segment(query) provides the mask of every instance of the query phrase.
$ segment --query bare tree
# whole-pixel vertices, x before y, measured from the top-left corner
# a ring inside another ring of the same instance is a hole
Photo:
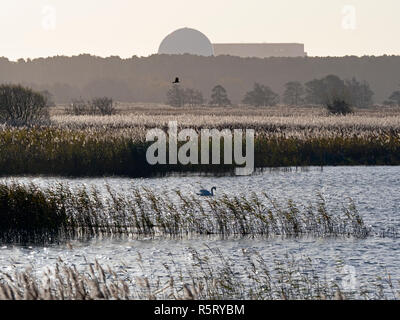
[[[203,104],[204,102],[203,93],[198,90],[188,88],[184,90],[184,104],[188,104],[190,106],[197,106]]]
[[[49,121],[49,116],[47,99],[43,95],[28,88],[18,85],[5,84],[0,86],[0,121],[13,126],[20,126],[42,124]]]
[[[184,106],[185,101],[184,100],[185,94],[184,89],[183,89],[178,85],[180,84],[174,84],[167,93],[167,104],[171,106],[177,107],[181,107]]]
[[[283,100],[285,104],[298,106],[302,104],[304,100],[303,98],[305,91],[303,86],[300,82],[296,81],[292,81],[285,84],[285,91],[283,95]]]
[[[372,98],[374,94],[374,93],[371,89],[369,84],[366,81],[360,82],[354,77],[350,80],[346,80],[346,85],[348,89],[350,100],[355,107],[361,108],[365,108],[369,107],[373,104],[373,100]]]

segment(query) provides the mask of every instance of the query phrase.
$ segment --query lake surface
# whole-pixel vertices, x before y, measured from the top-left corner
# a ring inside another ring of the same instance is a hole
[[[57,246],[28,248],[8,245],[0,249],[0,270],[9,271],[14,267],[20,269],[32,265],[37,271],[54,265],[58,256],[67,262],[82,267],[86,265],[84,257],[91,261],[95,259],[118,270],[123,269],[133,275],[142,275],[146,273],[165,277],[165,269],[161,266],[163,262],[174,262],[176,268],[185,268],[190,262],[190,248],[196,248],[201,254],[209,255],[209,248],[219,248],[224,255],[234,261],[240,275],[245,265],[242,250],[259,252],[267,262],[282,258],[287,254],[296,258],[311,257],[320,273],[333,277],[337,276],[337,264],[339,260],[345,265],[352,267],[356,274],[358,283],[372,283],[378,275],[384,275],[389,271],[394,281],[400,280],[400,239],[395,237],[370,237],[366,239],[333,238],[271,239],[244,239],[226,240],[201,238],[173,240],[169,239],[113,240],[107,239],[88,242],[74,242],[70,250],[63,245]],[[328,167],[320,168],[312,167],[305,170],[273,170],[246,177],[224,177],[174,176],[162,178],[138,179],[118,178],[78,179],[27,177],[2,178],[3,181],[33,182],[44,187],[58,182],[67,183],[73,187],[84,185],[89,187],[93,185],[105,192],[105,184],[109,185],[118,192],[128,192],[133,187],[147,187],[158,193],[168,193],[173,199],[176,188],[186,194],[195,194],[201,188],[209,189],[213,186],[217,186],[216,197],[225,194],[230,196],[267,193],[279,202],[284,203],[291,198],[298,204],[306,204],[315,201],[319,192],[324,196],[330,209],[338,210],[352,198],[365,222],[376,230],[400,229],[400,167]],[[140,252],[147,268],[141,269],[137,261]]]

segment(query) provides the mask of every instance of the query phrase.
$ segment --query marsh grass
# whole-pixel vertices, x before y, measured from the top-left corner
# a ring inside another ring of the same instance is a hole
[[[44,193],[35,185],[26,185],[10,184],[11,185],[0,184],[0,224],[1,240],[7,242],[23,242],[31,238],[45,238],[49,241],[55,240],[65,223],[66,219],[66,215],[64,211],[59,209],[58,203],[50,193]]]
[[[40,188],[32,184],[0,183],[0,239],[4,242],[48,242],[72,238],[87,238],[105,236],[111,237],[126,236],[168,236],[177,237],[200,236],[239,237],[257,236],[264,237],[276,236],[293,237],[306,235],[319,237],[334,236],[349,236],[359,238],[364,238],[373,233],[366,225],[352,202],[340,212],[330,212],[323,197],[318,194],[316,202],[307,206],[298,206],[291,199],[284,205],[280,204],[266,194],[229,197],[225,195],[216,198],[200,199],[196,196],[187,196],[176,190],[175,201],[168,194],[157,194],[150,190],[133,188],[123,193],[117,193],[108,186],[106,196],[93,187],[89,189],[84,186],[74,189],[64,184],[58,184],[45,188]]]
[[[140,269],[146,270],[147,276],[138,276],[130,273],[126,267],[119,268],[118,273],[109,267],[103,266],[96,260],[92,263],[85,260],[86,268],[78,270],[75,265],[68,264],[60,258],[54,267],[49,268],[42,274],[37,270],[29,268],[24,271],[14,269],[14,272],[0,272],[0,300],[88,300],[97,299],[118,300],[122,299],[151,300],[159,299],[182,300],[248,299],[255,300],[286,300],[375,299],[399,299],[398,285],[391,278],[389,274],[379,277],[371,283],[361,283],[355,288],[344,288],[341,277],[330,277],[316,267],[312,259],[287,256],[267,262],[257,251],[242,249],[242,265],[239,269],[233,261],[214,248],[209,248],[209,252],[201,254],[194,249],[190,249],[191,261],[183,266],[177,266],[173,260],[164,262],[161,268],[165,275],[161,277],[154,265],[149,271],[139,252],[137,262]]]
[[[168,165],[150,165],[146,159],[146,150],[151,143],[144,140],[145,129],[139,128],[120,131],[104,128],[81,130],[42,127],[40,128],[3,128],[0,132],[0,175],[20,175],[85,176],[103,176],[108,175],[136,177],[161,176],[174,172],[183,173],[194,172],[219,175],[234,173],[234,165]],[[400,131],[382,130],[372,131],[336,129],[322,134],[299,129],[295,135],[289,133],[270,129],[258,132],[255,139],[255,164],[256,168],[303,166],[347,165],[400,165]]]
[[[178,121],[178,130],[189,128],[199,131],[204,128],[215,129],[255,129],[255,164],[256,168],[277,167],[342,165],[400,165],[400,108],[378,108],[367,110],[357,110],[354,114],[345,116],[329,116],[320,108],[291,108],[283,106],[275,108],[176,108],[135,104],[121,107],[119,114],[108,116],[78,116],[64,115],[61,109],[51,115],[51,125],[25,128],[0,127],[0,175],[18,175],[95,176],[113,175],[134,177],[161,176],[174,172],[183,173],[193,172],[218,175],[234,174],[233,165],[149,165],[146,160],[146,152],[150,143],[144,140],[148,130],[156,127],[168,131],[168,121]]]

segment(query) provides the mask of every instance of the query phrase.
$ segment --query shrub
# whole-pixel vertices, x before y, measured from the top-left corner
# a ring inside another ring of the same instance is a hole
[[[396,102],[391,100],[385,100],[383,103],[384,106],[388,106],[393,107],[397,106]]]
[[[113,99],[106,97],[100,98],[95,98],[90,101],[86,101],[82,99],[78,99],[72,100],[72,102],[67,110],[67,114],[78,115],[111,115],[116,113],[114,106]]]
[[[100,114],[103,115],[111,115],[116,113],[116,111],[114,107],[113,99],[107,97],[104,97],[100,98],[96,98],[92,99],[91,104],[92,108],[95,112]]]
[[[344,99],[336,98],[326,104],[326,107],[328,111],[332,114],[339,115],[345,115],[353,112],[352,108],[351,108],[349,103],[347,103]]]
[[[0,86],[0,121],[12,126],[20,126],[41,124],[49,121],[48,102],[47,98],[41,94],[30,89],[31,88],[26,88],[20,85],[5,84]]]
[[[81,99],[73,99],[67,111],[68,114],[77,115],[87,115],[94,114],[93,110],[91,109],[89,104],[83,100]]]

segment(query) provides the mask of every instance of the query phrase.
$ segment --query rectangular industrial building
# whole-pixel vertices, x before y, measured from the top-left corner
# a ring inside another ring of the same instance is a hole
[[[304,44],[296,43],[219,43],[213,44],[214,52],[214,56],[223,55],[227,55],[243,57],[255,57],[259,58],[276,57],[303,57],[308,56],[304,50]]]

